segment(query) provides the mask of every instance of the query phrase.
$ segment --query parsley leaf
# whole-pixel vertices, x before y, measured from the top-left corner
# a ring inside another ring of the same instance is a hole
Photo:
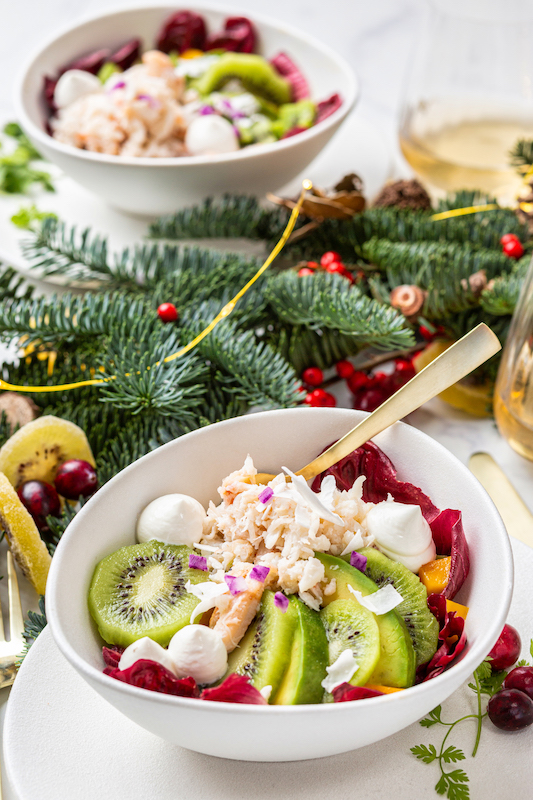
[[[426,746],[422,744],[411,748],[411,752],[420,760],[427,764],[431,763],[438,758],[435,746],[433,745]]]
[[[18,212],[11,217],[11,222],[19,228],[36,231],[40,228],[40,224],[44,218],[51,217],[57,219],[57,215],[51,212],[41,212],[33,203],[31,206],[21,207]]]
[[[40,185],[47,191],[54,191],[51,175],[44,171],[35,169],[31,166],[31,162],[42,157],[27,138],[17,123],[9,123],[2,129],[5,134],[16,140],[18,146],[10,153],[0,157],[0,192],[11,194],[25,194],[35,185]]]

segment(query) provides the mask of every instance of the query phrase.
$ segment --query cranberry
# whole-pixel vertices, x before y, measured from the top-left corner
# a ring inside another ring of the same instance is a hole
[[[342,360],[336,363],[336,371],[338,375],[341,379],[346,379],[353,375],[355,371],[354,366],[348,360]]]
[[[407,377],[413,377],[415,373],[415,369],[413,365],[412,360],[408,359],[398,358],[395,362],[395,368],[396,372],[401,373],[407,380]]]
[[[375,410],[387,397],[385,393],[378,389],[369,389],[354,398],[354,408],[361,410],[370,412]]]
[[[520,666],[522,667],[517,667],[510,671],[503,682],[503,688],[508,689],[516,689],[521,691],[528,695],[533,700],[533,666]]]
[[[58,470],[54,481],[56,489],[63,497],[73,500],[78,500],[80,496],[87,497],[94,493],[98,487],[98,482],[96,472],[93,466],[86,461],[79,459],[72,459],[62,463]]]
[[[335,407],[337,403],[336,399],[333,394],[329,393],[330,392],[325,392],[324,403],[323,401],[324,406],[329,407]]]
[[[340,254],[335,251],[326,251],[322,256],[320,260],[320,265],[325,268],[329,263],[336,262],[341,263],[342,261]]]
[[[325,271],[332,274],[339,274],[344,275],[345,269],[341,263],[334,261],[328,263],[325,267]]]
[[[314,270],[318,269],[320,265],[315,261],[307,261],[307,267],[310,269]]]
[[[321,369],[317,367],[310,367],[305,369],[302,375],[303,381],[311,386],[319,386],[323,382],[324,378],[323,373]]]
[[[520,241],[519,240],[516,234],[511,233],[507,233],[502,236],[500,240],[500,244],[503,246],[510,242],[516,241]]]
[[[369,385],[369,378],[365,372],[361,371],[354,371],[351,376],[348,377],[347,382],[349,388],[351,392],[355,394],[357,392],[363,387]]]
[[[176,321],[178,318],[178,312],[174,304],[166,302],[160,305],[157,310],[158,315],[163,322],[167,323]]]
[[[305,268],[301,268],[298,272],[298,276],[301,277],[312,275],[313,275],[313,270],[309,268],[303,267]]]
[[[426,341],[431,342],[435,337],[435,333],[432,333],[426,326],[422,325],[419,328],[419,332],[423,339],[424,338]]]
[[[506,624],[503,629],[496,643],[487,657],[491,660],[492,669],[496,671],[507,669],[513,665],[519,659],[521,648],[521,641],[517,630],[510,625]]]
[[[503,246],[502,250],[504,254],[511,258],[518,259],[522,257],[524,253],[524,249],[522,245],[517,239],[506,242]]]
[[[304,402],[313,407],[325,407],[328,403],[328,397],[329,393],[324,390],[320,388],[314,390],[307,394]]]
[[[501,730],[510,731],[514,731],[519,730],[533,724],[533,700],[525,693],[517,689],[505,689],[498,692],[490,699],[487,707],[488,715],[493,724]]]
[[[46,522],[46,516],[59,516],[61,512],[60,500],[56,490],[51,484],[38,480],[31,480],[22,484],[18,491],[18,495],[21,501],[33,518],[37,526],[40,531],[49,529]]]

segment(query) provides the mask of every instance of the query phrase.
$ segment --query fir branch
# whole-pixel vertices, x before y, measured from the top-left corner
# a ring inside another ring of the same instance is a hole
[[[496,277],[482,294],[480,300],[480,304],[482,309],[486,314],[498,316],[511,315],[514,313],[530,261],[530,257],[523,257],[516,265],[510,275]]]
[[[70,523],[74,518],[81,507],[85,504],[86,500],[80,497],[80,502],[76,505],[66,502],[65,503],[60,517],[48,516],[46,520],[50,533],[47,538],[52,540],[45,542],[51,556],[53,556],[61,537]]]
[[[34,286],[28,283],[25,277],[11,267],[0,265],[0,295],[2,300],[10,298],[23,298],[27,300],[33,296],[34,290]]]
[[[511,166],[517,169],[520,173],[524,173],[533,163],[533,140],[519,139],[509,152],[509,162]]]
[[[19,661],[19,665],[27,654],[30,648],[39,635],[47,625],[47,621],[45,607],[45,598],[41,595],[39,598],[39,605],[40,613],[35,612],[30,610],[24,624],[24,629],[22,636],[25,642],[25,645]]]

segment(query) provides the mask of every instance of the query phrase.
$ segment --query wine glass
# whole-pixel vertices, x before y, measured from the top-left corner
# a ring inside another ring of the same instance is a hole
[[[453,191],[463,188],[476,189],[495,195],[501,200],[512,201],[520,187],[521,179],[509,164],[509,152],[519,138],[533,138],[533,3],[529,0],[431,0],[425,35],[421,36],[411,69],[400,117],[400,145],[405,158],[423,180],[440,190]]]

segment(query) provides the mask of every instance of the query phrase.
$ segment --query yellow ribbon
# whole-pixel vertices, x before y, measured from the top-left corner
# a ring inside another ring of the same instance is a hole
[[[483,204],[485,205],[480,205],[448,210],[448,211],[438,213],[431,216],[431,219],[435,221],[476,213],[482,211],[496,210],[499,206],[496,204]]]
[[[297,203],[291,214],[286,227],[279,241],[258,271],[247,283],[221,310],[203,331],[185,346],[175,353],[166,357],[160,362],[156,362],[155,366],[173,361],[191,350],[209,334],[221,320],[229,316],[237,303],[242,297],[262,275],[282,250],[294,227],[305,197],[306,192],[312,188],[312,181],[304,180],[302,184],[302,189]],[[0,389],[19,392],[36,393],[66,391],[87,386],[100,385],[117,378],[115,375],[104,379],[92,379],[64,384],[49,386],[19,386],[10,384],[0,378]]]

